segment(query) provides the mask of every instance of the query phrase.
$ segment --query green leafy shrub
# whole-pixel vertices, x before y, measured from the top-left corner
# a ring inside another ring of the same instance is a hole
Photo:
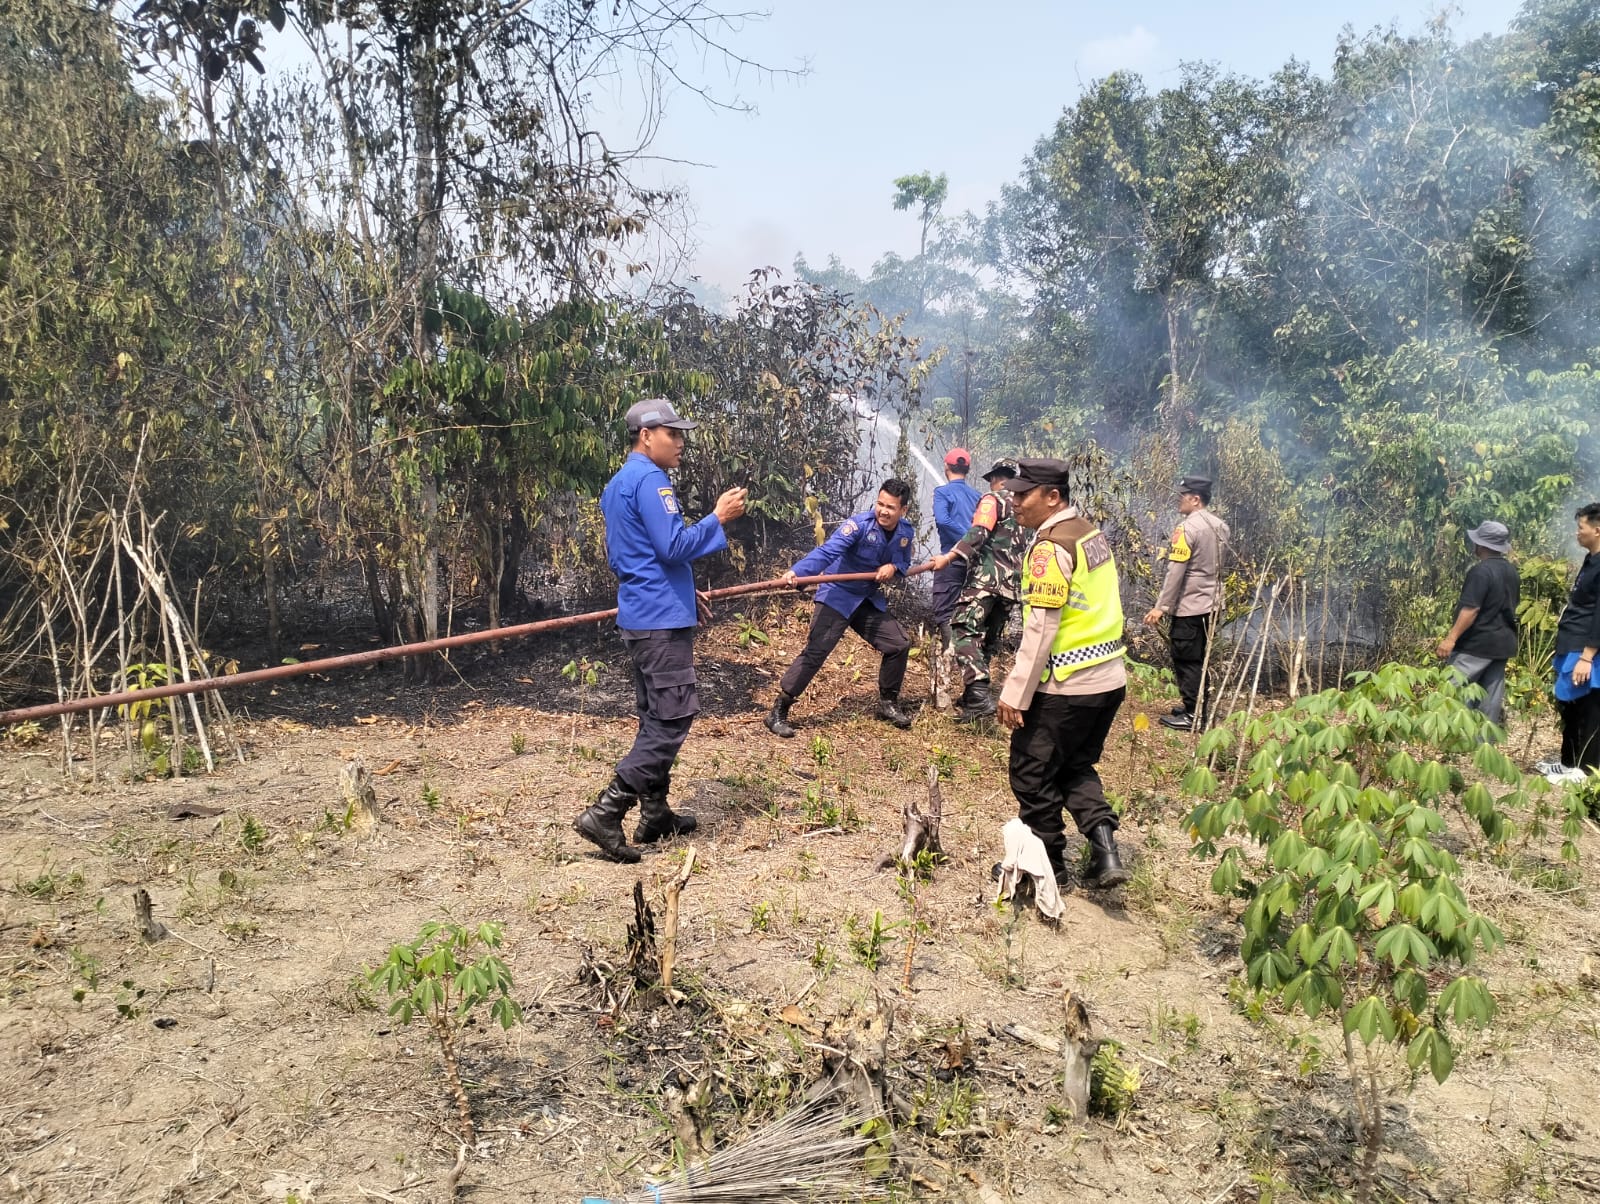
[[[1244,899],[1242,952],[1248,984],[1265,998],[1314,1019],[1327,1011],[1340,1019],[1370,1177],[1382,1139],[1380,1090],[1370,1060],[1376,1040],[1402,1047],[1410,1069],[1426,1067],[1442,1083],[1455,1063],[1452,1027],[1488,1025],[1497,1007],[1484,979],[1464,971],[1480,950],[1492,951],[1504,942],[1500,929],[1472,908],[1458,884],[1460,864],[1439,838],[1446,825],[1439,807],[1458,806],[1497,852],[1518,834],[1513,814],[1525,814],[1523,838],[1538,834],[1550,812],[1543,780],[1525,779],[1505,755],[1485,740],[1494,727],[1462,701],[1462,690],[1449,671],[1395,665],[1355,674],[1351,689],[1323,691],[1273,715],[1234,719],[1204,736],[1184,788],[1201,801],[1187,817],[1197,855],[1214,858],[1224,840],[1242,840],[1222,850],[1210,882],[1217,894]],[[1563,855],[1573,859],[1581,815],[1569,801]],[[1359,1037],[1370,1064],[1361,1068],[1353,1039]],[[1509,787],[1497,799],[1489,783]]]
[[[1141,1083],[1138,1067],[1125,1061],[1121,1054],[1122,1044],[1113,1040],[1101,1041],[1091,1061],[1089,1108],[1092,1113],[1114,1120],[1120,1120],[1132,1106]]]
[[[475,1145],[475,1131],[469,1102],[458,1068],[459,1036],[475,1009],[487,1003],[491,1018],[507,1030],[522,1019],[522,1010],[512,997],[513,980],[505,963],[493,951],[503,942],[503,923],[489,921],[472,928],[452,922],[424,922],[414,941],[392,945],[385,962],[367,976],[369,983],[391,997],[388,1012],[406,1026],[419,1015],[427,1022],[439,1044],[447,1078],[456,1102],[463,1136],[468,1145]]]
[[[1551,664],[1559,618],[1569,593],[1568,567],[1564,559],[1529,557],[1518,564],[1521,581],[1520,601],[1517,608],[1518,648],[1506,668],[1506,691],[1508,705],[1517,710],[1535,713],[1552,711]]]

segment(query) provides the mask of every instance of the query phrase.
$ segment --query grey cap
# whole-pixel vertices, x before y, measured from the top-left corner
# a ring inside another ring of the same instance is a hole
[[[666,398],[648,398],[637,402],[629,408],[626,414],[626,423],[630,432],[663,427],[684,431],[696,429],[698,424],[680,416],[671,403]]]
[[[1467,538],[1474,544],[1491,551],[1503,554],[1509,551],[1511,541],[1509,531],[1506,525],[1498,521],[1488,520],[1467,532]]]

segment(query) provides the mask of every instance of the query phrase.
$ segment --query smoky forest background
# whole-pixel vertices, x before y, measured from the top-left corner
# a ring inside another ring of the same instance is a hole
[[[753,266],[746,289],[731,298],[686,277],[668,247],[685,198],[638,184],[643,151],[608,143],[595,110],[596,82],[619,69],[718,104],[716,67],[762,71],[739,56],[737,15],[697,1],[490,0],[0,0],[0,697],[14,704],[119,688],[223,644],[263,648],[270,664],[336,617],[389,644],[546,613],[609,590],[595,496],[623,454],[622,411],[640,397],[666,393],[700,422],[679,477],[686,513],[699,515],[728,484],[748,484],[752,511],[708,572],[715,584],[781,566],[849,512],[876,476],[960,441],[980,455],[1064,454],[1121,543],[1131,592],[1149,591],[1177,473],[1212,474],[1238,549],[1229,604],[1241,613],[1263,576],[1305,580],[1301,611],[1356,616],[1370,654],[1418,658],[1447,625],[1468,555],[1462,532],[1490,517],[1510,524],[1526,582],[1522,697],[1530,698],[1567,581],[1571,510],[1600,491],[1594,423],[1600,414],[1600,4],[1531,0],[1505,32],[1462,43],[1442,18],[1421,32],[1346,31],[1325,76],[1296,61],[1259,80],[1192,63],[1166,88],[1122,72],[1094,82],[1063,110],[984,213],[946,213],[946,176],[886,157],[883,195],[917,231],[916,256],[884,255],[864,277],[837,260]],[[891,417],[898,444],[876,448],[859,414]]]

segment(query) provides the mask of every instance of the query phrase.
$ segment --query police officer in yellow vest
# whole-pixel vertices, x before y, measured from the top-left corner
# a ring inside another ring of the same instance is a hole
[[[998,704],[998,719],[1013,731],[1010,747],[1010,785],[1019,803],[1019,816],[1043,842],[1058,882],[1066,880],[1066,838],[1062,812],[1064,807],[1090,845],[1091,857],[1085,880],[1089,886],[1110,887],[1128,881],[1114,838],[1118,820],[1106,800],[1096,765],[1114,718],[1125,697],[1124,624],[1116,565],[1106,536],[1070,504],[1068,465],[1055,459],[1021,459],[1018,474],[1004,485],[1013,494],[1018,523],[1038,531],[1024,559],[1021,584],[1024,615],[1022,643]]]

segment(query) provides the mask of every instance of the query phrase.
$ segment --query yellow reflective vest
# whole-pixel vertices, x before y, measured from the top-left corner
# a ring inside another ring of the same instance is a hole
[[[1040,681],[1063,681],[1076,671],[1123,656],[1124,621],[1117,570],[1110,545],[1102,531],[1095,527],[1079,540],[1073,558],[1074,568],[1070,579],[1062,572],[1055,542],[1042,536],[1031,545],[1023,567],[1022,586],[1025,620],[1033,606],[1060,610],[1061,618]]]

